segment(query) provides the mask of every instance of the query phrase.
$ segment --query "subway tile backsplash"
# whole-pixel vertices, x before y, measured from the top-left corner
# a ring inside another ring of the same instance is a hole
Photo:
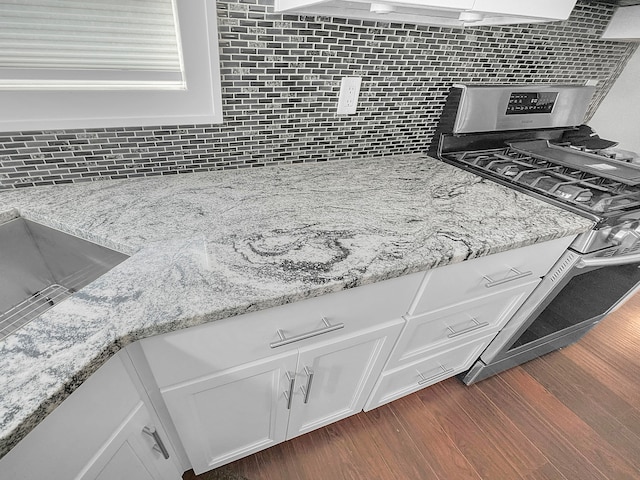
[[[224,123],[217,125],[181,125],[77,130],[0,133],[0,189],[202,171],[422,152],[426,151],[451,84],[463,82],[504,83],[581,83],[588,79],[598,80],[598,89],[590,110],[595,110],[638,44],[598,40],[616,8],[609,4],[580,0],[568,21],[539,24],[469,28],[461,29],[273,13],[272,0],[217,0],[218,10]],[[335,115],[341,76],[358,75],[363,77],[357,114],[349,116]]]

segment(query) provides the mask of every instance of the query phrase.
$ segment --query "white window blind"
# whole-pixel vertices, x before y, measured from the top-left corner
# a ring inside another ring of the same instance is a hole
[[[185,89],[184,73],[176,6],[172,0],[0,0],[0,89],[19,90],[67,90],[89,89],[102,90],[125,89]]]

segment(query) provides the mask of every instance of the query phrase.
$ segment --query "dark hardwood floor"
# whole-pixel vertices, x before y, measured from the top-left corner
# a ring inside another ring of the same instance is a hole
[[[187,471],[183,480],[207,480],[245,477],[250,480],[381,480],[462,479],[537,480],[640,479],[640,294],[636,294],[618,310],[605,319],[578,343],[468,387],[454,377],[370,412],[357,415],[253,455],[222,468],[199,476]]]

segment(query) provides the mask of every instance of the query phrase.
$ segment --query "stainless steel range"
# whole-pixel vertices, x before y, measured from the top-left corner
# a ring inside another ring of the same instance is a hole
[[[470,384],[576,341],[640,287],[640,166],[616,158],[609,148],[616,143],[601,139],[587,126],[582,124],[595,87],[554,85],[486,86],[457,85],[452,88],[429,153],[449,163],[594,220],[593,229],[577,238],[514,316],[483,353],[471,370],[462,376],[464,382]]]

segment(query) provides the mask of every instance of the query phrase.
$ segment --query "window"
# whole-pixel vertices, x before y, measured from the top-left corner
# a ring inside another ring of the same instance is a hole
[[[3,106],[0,115],[0,130],[7,131],[64,128],[80,128],[205,123],[220,123],[222,118],[215,0],[0,0],[0,100]]]

